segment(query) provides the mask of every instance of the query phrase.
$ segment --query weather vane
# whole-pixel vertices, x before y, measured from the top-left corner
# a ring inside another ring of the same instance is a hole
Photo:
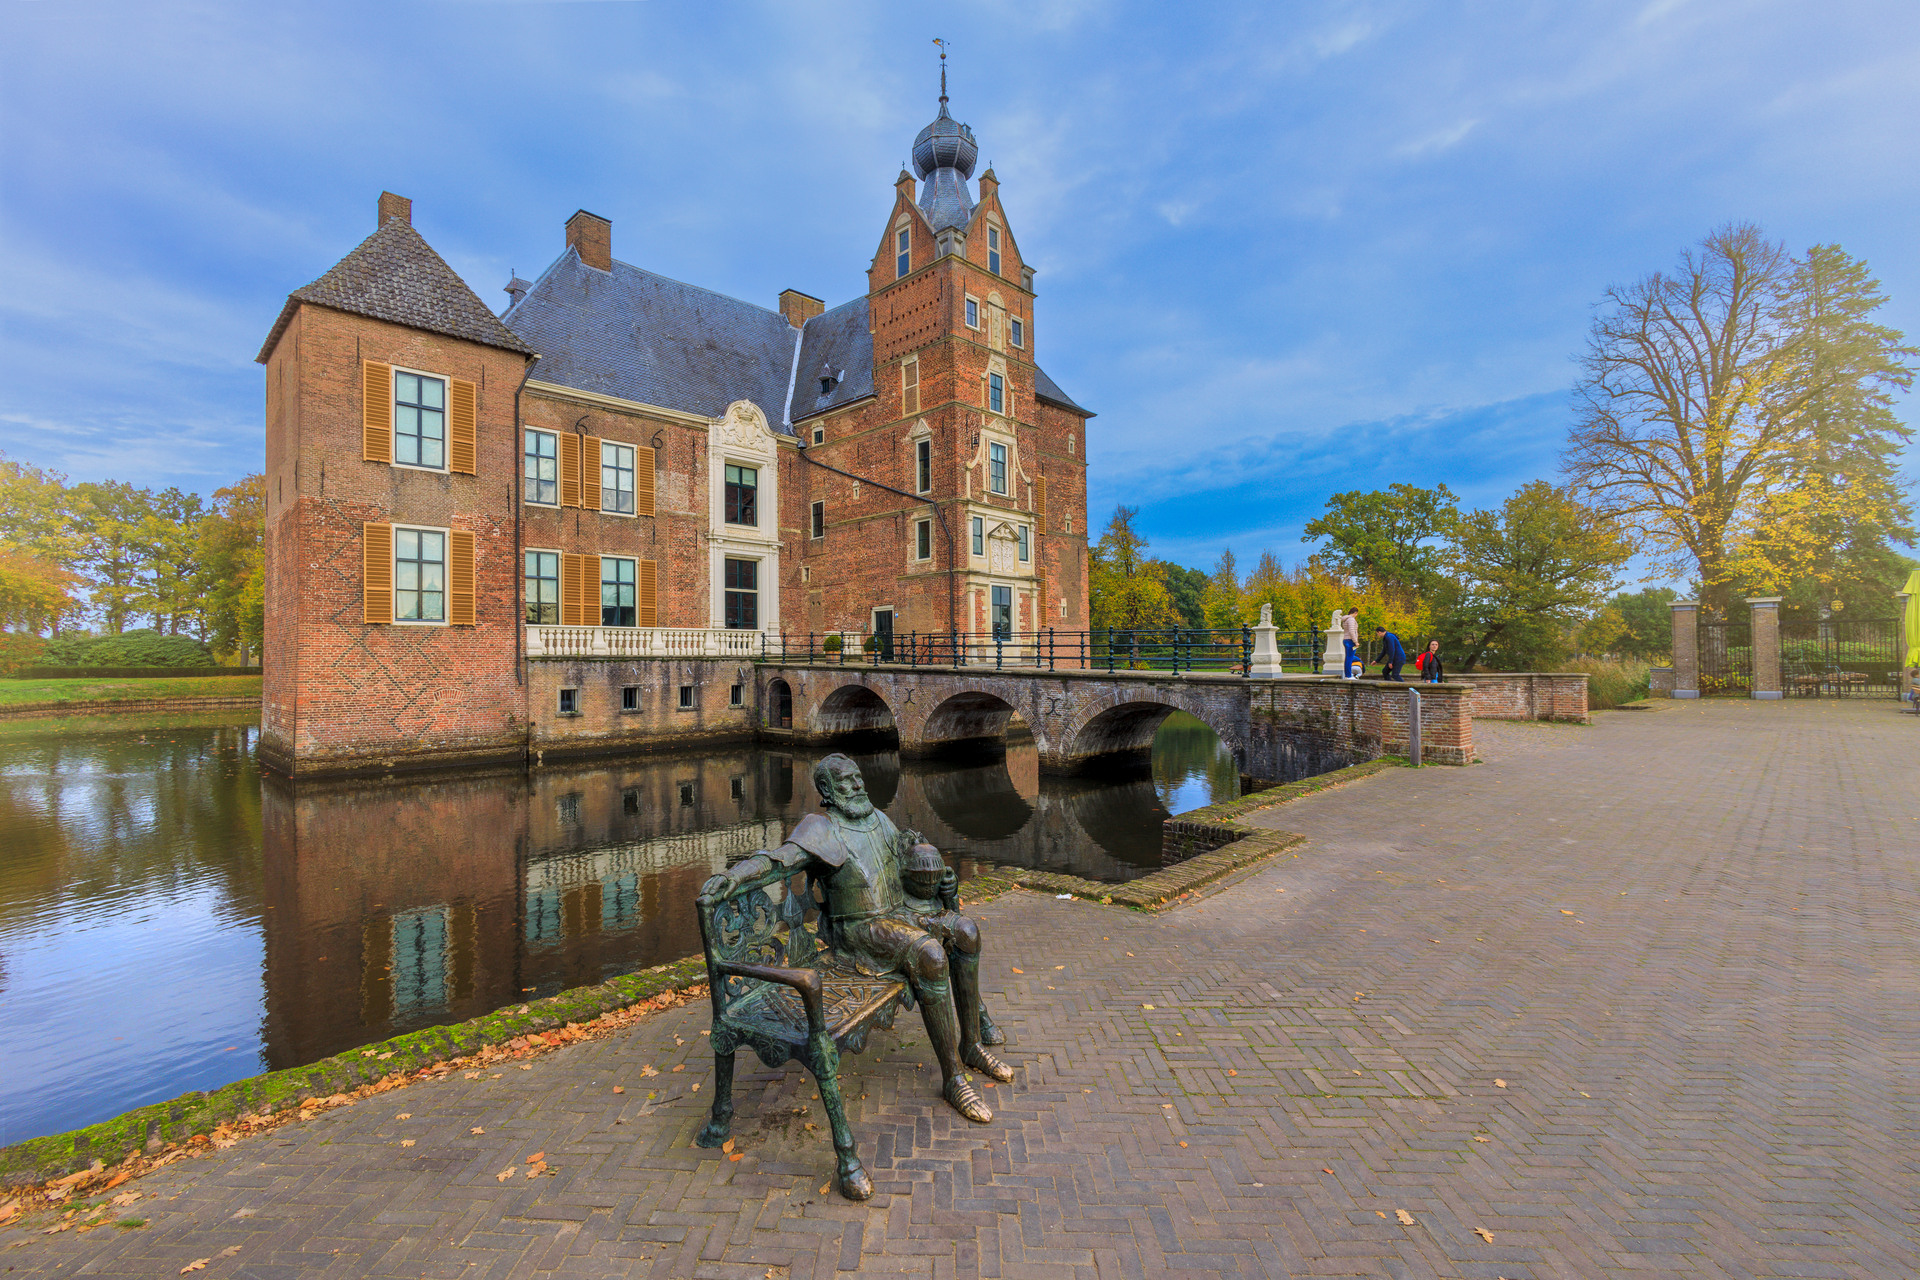
[[[934,38],[932,42],[941,49],[939,55],[941,62],[941,90],[940,101],[944,106],[948,101],[945,65],[949,43],[941,38]]]

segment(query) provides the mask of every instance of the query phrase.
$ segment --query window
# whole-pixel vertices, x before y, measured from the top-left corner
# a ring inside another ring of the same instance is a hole
[[[730,798],[737,802],[744,802],[744,778],[739,776],[730,777]]]
[[[694,803],[694,785],[690,782],[681,782],[678,787],[680,803],[683,807],[691,807]],[[686,691],[690,692],[690,687],[682,687]]]
[[[1017,527],[1018,553],[1019,562],[1030,562],[1030,540],[1029,525],[1022,524]]]
[[[635,627],[637,618],[636,579],[636,560],[622,557],[601,557],[601,625],[612,627]]]
[[[693,709],[695,705],[695,686],[689,684],[678,686],[678,704],[681,709]],[[690,791],[690,784],[683,784],[683,797]]]
[[[988,406],[991,412],[1003,414],[1005,395],[1004,381],[1001,375],[994,373],[988,376]]]
[[[931,439],[923,438],[915,442],[916,492],[925,493],[932,490]]]
[[[551,432],[528,430],[524,432],[524,502],[554,506],[559,505],[557,462],[557,437]]]
[[[823,427],[815,427],[812,432],[812,443],[818,445],[824,443],[825,433]]]
[[[441,622],[445,620],[445,533],[396,527],[394,531],[395,564],[394,617],[396,621]]]
[[[1007,494],[1007,447],[1000,443],[989,443],[989,485],[991,493],[1000,494]]]
[[[903,277],[910,271],[910,228],[902,227],[896,233],[896,278]]]
[[[563,715],[578,714],[578,689],[564,688],[559,690],[558,705],[558,712]]]
[[[919,395],[918,364],[917,360],[909,360],[902,365],[902,392],[903,414],[911,415],[919,413]]]
[[[394,428],[393,461],[398,464],[438,469],[445,468],[445,383],[442,379],[394,371]]]
[[[525,583],[526,621],[529,625],[559,625],[560,571],[560,556],[558,552],[527,551],[525,555]]]
[[[811,538],[816,539],[823,539],[825,530],[824,501],[814,501],[811,505]]]
[[[743,685],[739,683],[730,685],[730,700],[729,705],[733,707],[742,707],[744,702],[743,693],[744,695]],[[738,780],[736,780],[736,794],[738,787]]]
[[[1012,588],[1005,586],[992,586],[991,591],[991,622],[994,638],[1000,640],[1012,638]]]
[[[979,328],[979,305],[977,300],[968,296],[965,301],[965,322],[968,327]]]
[[[724,468],[725,487],[724,506],[725,523],[749,526],[757,526],[756,498],[757,494],[757,469],[728,464]]]
[[[983,518],[975,515],[971,520],[971,547],[973,556],[981,556],[985,555],[984,524]]]
[[[622,806],[623,814],[636,817],[640,811],[639,796],[637,791],[629,790],[622,793]]]
[[[621,690],[621,710],[626,711],[637,711],[640,706],[640,691],[638,686],[624,686]]]
[[[1024,330],[1023,321],[1018,318],[1012,318],[1010,322],[1011,328],[1011,343],[1015,348],[1024,348]]]
[[[724,618],[727,629],[757,629],[757,570],[758,562],[754,560],[727,558],[724,565]]]
[[[921,560],[929,560],[932,556],[932,539],[931,535],[932,523],[928,520],[920,520],[915,523],[915,558]]]
[[[988,254],[988,263],[990,272],[996,275],[1000,275],[1002,268],[1002,262],[1000,248],[1000,232],[998,228],[989,226],[987,232]]]
[[[609,512],[631,515],[635,513],[635,451],[632,446],[603,441],[601,447],[601,510]]]

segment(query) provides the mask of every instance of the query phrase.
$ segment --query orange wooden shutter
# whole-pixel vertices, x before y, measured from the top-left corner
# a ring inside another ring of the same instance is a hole
[[[650,628],[658,626],[657,593],[657,562],[653,560],[640,560],[637,564],[636,620],[637,626]]]
[[[594,436],[583,436],[581,440],[581,494],[580,506],[588,510],[602,510],[601,480],[602,476],[602,439]]]
[[[1033,501],[1035,513],[1043,522],[1046,514],[1046,490],[1047,482],[1045,476],[1034,479]]]
[[[473,382],[455,379],[450,381],[448,425],[449,429],[449,471],[476,475],[477,451],[477,401],[476,386]]]
[[[370,624],[387,624],[393,621],[393,529],[389,523],[363,523],[363,621]]]
[[[580,464],[580,436],[570,433],[561,433],[558,437],[559,448],[558,453],[561,501],[562,507],[579,507],[581,503]]]
[[[573,553],[562,553],[561,561],[561,624],[571,626],[586,625],[583,616],[583,587],[585,575],[585,556]]]
[[[449,624],[457,626],[474,626],[476,618],[475,533],[465,530],[452,530],[449,535]]]
[[[363,460],[388,464],[392,463],[392,371],[389,365],[373,361],[363,361]]]
[[[635,515],[655,516],[656,462],[656,451],[650,447],[642,446],[636,448],[635,477]]]

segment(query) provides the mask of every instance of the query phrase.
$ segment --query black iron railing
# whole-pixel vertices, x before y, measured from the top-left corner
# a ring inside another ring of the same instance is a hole
[[[1104,629],[1087,631],[1047,630],[977,635],[956,632],[828,633],[788,633],[766,636],[762,658],[773,662],[854,665],[898,664],[913,667],[978,667],[1121,671],[1125,670],[1210,671],[1249,675],[1254,645],[1251,627],[1219,629]],[[1299,664],[1300,671],[1318,670],[1318,656],[1313,632],[1281,632],[1281,659]]]

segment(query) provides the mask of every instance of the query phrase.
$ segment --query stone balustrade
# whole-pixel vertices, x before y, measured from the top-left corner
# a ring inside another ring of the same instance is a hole
[[[527,627],[527,653],[529,657],[568,658],[755,659],[761,657],[770,642],[777,650],[779,635],[761,631],[717,628],[657,628],[591,627],[537,625]]]

